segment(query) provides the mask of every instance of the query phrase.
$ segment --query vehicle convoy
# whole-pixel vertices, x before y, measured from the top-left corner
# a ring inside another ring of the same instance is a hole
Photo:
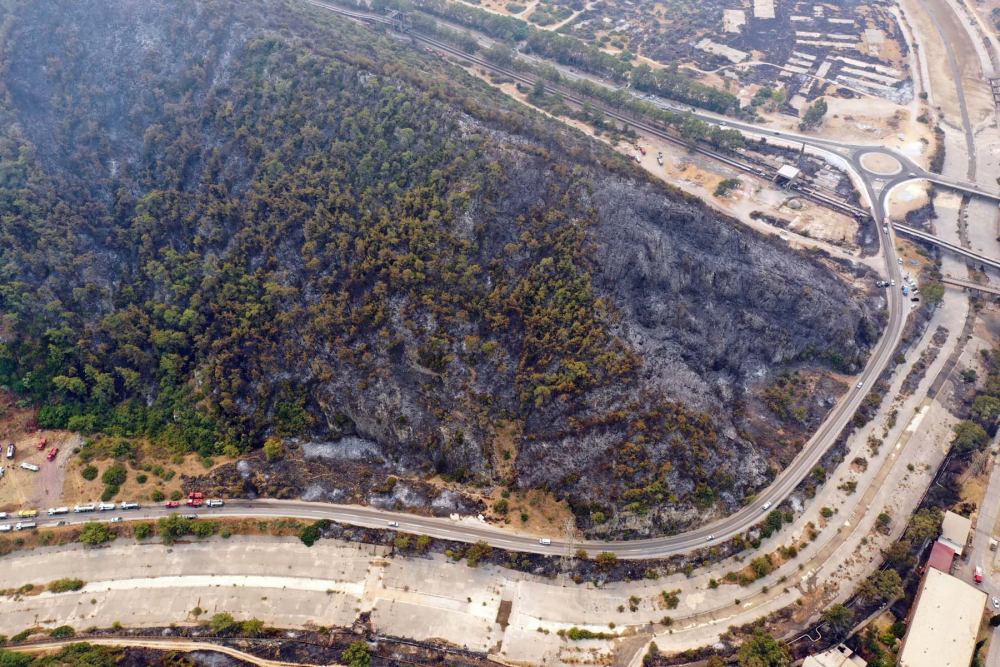
[[[40,470],[39,466],[25,462],[22,462],[19,467],[26,470],[37,472]]]

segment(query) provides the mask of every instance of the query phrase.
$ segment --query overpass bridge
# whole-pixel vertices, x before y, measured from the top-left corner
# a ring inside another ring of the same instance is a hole
[[[992,259],[962,247],[943,240],[933,235],[902,224],[893,223],[894,229],[899,233],[937,246],[970,260],[977,266],[981,266],[988,267],[1000,270],[1000,260]]]
[[[930,172],[923,172],[925,173],[912,175],[915,178],[920,178],[928,181],[936,185],[944,186],[968,195],[988,198],[1000,203],[1000,192],[993,190],[988,190],[975,183],[951,178]]]
[[[939,281],[945,284],[966,289],[970,291],[976,291],[1000,297],[1000,286],[996,286],[988,283],[979,283],[968,280],[953,278],[949,276],[944,276]]]

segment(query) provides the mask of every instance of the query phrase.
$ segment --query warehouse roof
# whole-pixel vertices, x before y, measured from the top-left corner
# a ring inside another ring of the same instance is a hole
[[[968,667],[973,655],[979,627],[987,595],[981,590],[932,567],[926,573],[915,603],[915,610],[908,626],[898,664],[902,667]]]
[[[949,511],[944,514],[941,531],[940,541],[953,548],[958,556],[962,556],[971,528],[971,519],[962,516]]]

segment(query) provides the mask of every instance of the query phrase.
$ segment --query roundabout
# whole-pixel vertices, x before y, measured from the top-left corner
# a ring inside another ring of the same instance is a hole
[[[896,158],[886,153],[876,152],[866,152],[860,156],[860,163],[862,167],[866,172],[879,176],[893,176],[902,172],[903,167],[900,161]]]

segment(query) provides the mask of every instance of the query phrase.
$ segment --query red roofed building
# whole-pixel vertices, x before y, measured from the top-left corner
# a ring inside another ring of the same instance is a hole
[[[927,563],[927,567],[936,569],[950,575],[952,565],[955,555],[954,549],[941,542],[935,542]]]

